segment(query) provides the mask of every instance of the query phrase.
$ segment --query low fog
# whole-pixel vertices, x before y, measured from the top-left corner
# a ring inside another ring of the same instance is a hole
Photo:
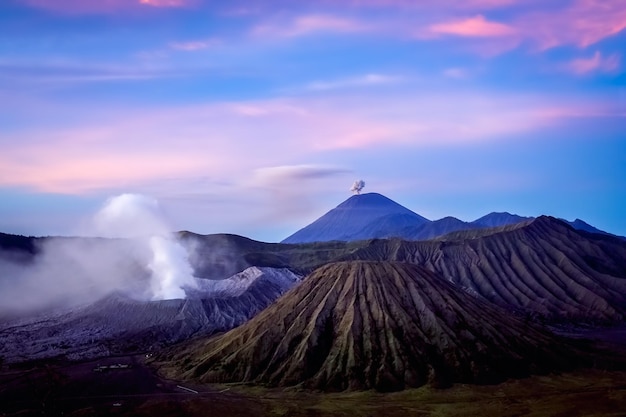
[[[113,292],[119,292],[139,300],[185,299],[185,289],[196,289],[196,284],[187,249],[181,245],[169,228],[156,200],[145,196],[133,194],[124,194],[108,200],[93,217],[84,233],[91,238],[44,238],[37,241],[38,254],[31,260],[9,254],[0,259],[0,314],[22,313],[60,307],[70,307],[95,301]]]

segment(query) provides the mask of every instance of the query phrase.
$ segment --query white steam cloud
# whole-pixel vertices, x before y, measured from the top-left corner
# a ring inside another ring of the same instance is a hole
[[[169,231],[158,203],[155,199],[143,195],[135,194],[123,194],[109,199],[104,205],[95,215],[93,221],[93,233],[100,237],[117,238],[140,238],[155,235],[168,235]]]
[[[91,303],[113,292],[120,292],[139,300],[185,299],[185,289],[196,289],[197,285],[188,259],[189,254],[170,230],[156,200],[136,194],[125,194],[110,199],[96,214],[83,234],[100,236],[96,238],[43,238],[36,241],[38,253],[33,258],[17,253],[0,252],[0,320],[4,314],[29,312]]]
[[[197,285],[193,275],[193,270],[188,260],[189,256],[186,250],[172,235],[166,223],[156,200],[142,195],[134,194],[125,194],[109,199],[104,207],[95,216],[94,225],[100,236],[109,237],[135,239],[139,242],[145,242],[153,255],[148,267],[152,273],[151,278],[152,300],[157,300],[185,298],[185,288],[196,289]]]
[[[360,193],[365,186],[365,182],[362,180],[359,180],[355,181],[350,189],[350,191],[356,194],[360,194]]]

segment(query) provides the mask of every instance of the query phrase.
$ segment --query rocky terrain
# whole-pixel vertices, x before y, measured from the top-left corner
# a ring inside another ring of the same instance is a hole
[[[328,264],[316,270],[298,286],[247,323],[225,334],[170,350],[163,357],[175,377],[206,382],[251,382],[279,386],[297,386],[331,391],[375,389],[381,391],[396,391],[429,383],[440,388],[456,382],[495,383],[507,378],[572,368],[584,361],[579,351],[568,343],[531,323],[509,315],[503,310],[465,292],[424,267],[403,263],[354,261]]]
[[[252,267],[227,279],[218,281],[198,279],[199,287],[186,299],[153,301],[135,300],[119,293],[112,294],[95,303],[69,309],[63,309],[19,320],[15,319],[0,321],[0,356],[7,362],[19,362],[45,358],[60,357],[71,359],[84,359],[118,354],[151,351],[155,349],[197,336],[228,330],[245,322],[298,283],[301,277],[286,269]]]
[[[575,230],[564,222],[550,217],[544,216],[518,224],[500,228],[461,232],[432,241],[414,242],[395,240],[376,240],[340,260],[378,260],[407,262],[420,265],[439,274],[446,280],[472,294],[499,306],[514,310],[520,315],[553,322],[574,323],[621,323],[626,317],[626,243],[615,237]]]

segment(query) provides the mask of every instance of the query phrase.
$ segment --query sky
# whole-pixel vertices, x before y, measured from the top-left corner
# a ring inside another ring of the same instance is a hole
[[[550,215],[571,220],[579,218],[612,233],[626,236],[626,0],[298,0],[1,0],[0,5],[0,232],[30,235],[75,235],[109,198],[128,192],[157,198],[173,229],[200,233],[234,233],[269,242],[279,241],[349,198],[352,182],[363,178],[366,192],[378,192],[432,220],[452,215],[468,222],[495,210],[529,216]]]

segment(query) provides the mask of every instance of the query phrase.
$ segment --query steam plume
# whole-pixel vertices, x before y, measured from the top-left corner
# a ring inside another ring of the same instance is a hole
[[[125,194],[111,199],[97,212],[81,234],[101,236],[98,238],[86,238],[53,237],[37,239],[37,255],[30,260],[0,250],[0,321],[5,314],[18,314],[48,310],[54,308],[69,308],[94,302],[112,292],[119,292],[138,300],[155,300],[185,298],[185,289],[195,289],[197,285],[188,258],[188,252],[169,230],[168,226],[156,200],[141,195]]]
[[[142,195],[134,194],[124,194],[108,200],[104,207],[95,215],[95,227],[100,236],[135,239],[147,245],[152,253],[152,258],[148,266],[151,272],[151,286],[153,300],[185,298],[185,288],[196,288],[196,284],[186,250],[172,235],[169,230],[156,200]]]
[[[362,180],[358,180],[354,182],[350,190],[352,192],[356,194],[360,194],[365,185],[365,182]]]

